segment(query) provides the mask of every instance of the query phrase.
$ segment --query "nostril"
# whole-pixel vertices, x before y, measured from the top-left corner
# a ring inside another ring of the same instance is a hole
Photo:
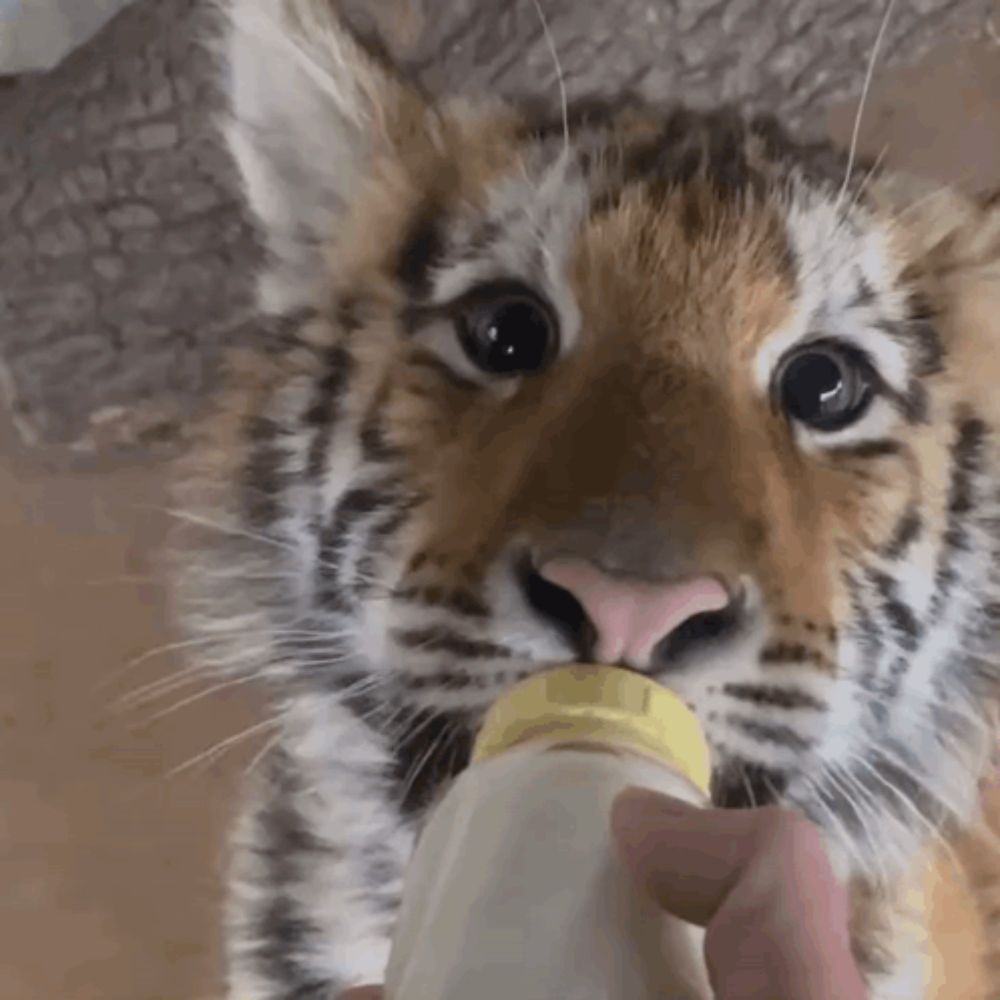
[[[742,600],[734,599],[725,608],[696,614],[685,620],[659,642],[653,650],[653,660],[660,668],[668,668],[675,665],[692,648],[714,640],[724,638],[738,626],[741,617]]]
[[[526,598],[533,609],[557,627],[572,645],[580,659],[586,658],[595,641],[596,633],[579,600],[564,588],[542,577],[528,561],[519,568],[519,575]]]

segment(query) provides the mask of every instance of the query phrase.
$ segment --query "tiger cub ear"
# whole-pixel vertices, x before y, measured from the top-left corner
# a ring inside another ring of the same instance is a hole
[[[870,196],[877,210],[885,214],[891,226],[897,245],[906,257],[926,273],[940,275],[971,267],[991,267],[995,270],[1000,264],[1000,193],[987,197],[973,197],[949,186],[903,174],[887,174],[872,185]]]
[[[881,182],[873,193],[876,205],[885,213],[892,239],[904,263],[902,274],[927,304],[943,346],[948,377],[965,405],[972,407],[993,425],[1000,423],[1000,396],[995,389],[1000,383],[1000,198],[974,198],[947,187],[899,177]]]
[[[244,183],[249,204],[262,227],[274,259],[264,305],[281,310],[307,304],[322,287],[324,257],[337,239],[339,223],[375,157],[392,149],[397,130],[418,127],[416,120],[431,113],[417,93],[357,42],[334,9],[333,0],[226,0],[229,17],[226,46],[230,91],[230,113],[225,133]]]

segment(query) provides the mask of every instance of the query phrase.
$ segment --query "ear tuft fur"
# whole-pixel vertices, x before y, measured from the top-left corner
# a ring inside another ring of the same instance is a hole
[[[230,72],[230,116],[225,133],[244,182],[250,205],[262,226],[275,263],[262,294],[268,308],[279,311],[309,304],[321,289],[324,248],[337,239],[338,223],[365,173],[367,163],[387,141],[390,124],[403,97],[412,98],[402,83],[358,44],[333,9],[332,0],[228,0],[227,58]]]

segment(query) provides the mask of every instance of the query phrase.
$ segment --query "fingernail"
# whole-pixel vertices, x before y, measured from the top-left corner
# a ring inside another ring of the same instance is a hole
[[[647,788],[631,786],[625,789],[616,797],[613,807],[613,816],[615,828],[623,829],[645,828],[676,817],[689,815],[697,811],[695,807],[683,801]]]

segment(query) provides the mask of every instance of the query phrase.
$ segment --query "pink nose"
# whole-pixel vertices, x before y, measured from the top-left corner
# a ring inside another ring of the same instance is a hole
[[[573,595],[581,605],[597,632],[596,661],[604,663],[628,662],[637,665],[647,662],[656,644],[693,616],[725,608],[732,600],[725,587],[713,576],[702,576],[666,582],[643,581],[608,575],[588,561],[578,558],[555,558],[541,566],[540,575]]]

